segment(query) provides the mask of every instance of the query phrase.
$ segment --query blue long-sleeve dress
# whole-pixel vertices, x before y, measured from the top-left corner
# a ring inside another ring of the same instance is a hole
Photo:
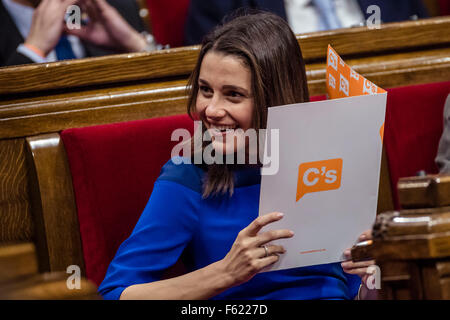
[[[233,197],[227,195],[202,199],[202,180],[206,172],[194,164],[176,164],[171,160],[162,167],[161,173],[154,186],[152,194],[138,222],[129,238],[122,243],[108,269],[105,277],[99,288],[100,294],[106,299],[118,299],[125,288],[132,285],[160,280],[166,270],[178,260],[182,253],[188,258],[184,262],[189,272],[204,267],[225,257],[239,232],[253,221],[258,215],[260,187],[260,176],[258,167],[234,170],[235,186]],[[321,265],[260,273],[244,284],[230,288],[213,299],[352,299],[356,296],[360,282],[360,277],[344,273],[339,263]]]

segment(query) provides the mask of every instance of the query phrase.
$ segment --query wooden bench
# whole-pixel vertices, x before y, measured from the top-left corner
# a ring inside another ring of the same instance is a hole
[[[75,262],[84,268],[70,173],[65,157],[65,151],[59,138],[59,132],[64,129],[150,118],[185,113],[186,94],[185,89],[187,78],[195,63],[199,48],[195,46],[174,49],[151,53],[129,54],[0,69],[0,243],[32,243],[24,254],[30,256],[36,250],[39,272],[64,271],[67,266]],[[450,71],[450,35],[447,31],[450,26],[450,18],[443,17],[416,21],[383,25],[379,30],[356,28],[309,34],[298,36],[307,65],[308,84],[312,96],[324,95],[325,91],[325,65],[327,44],[331,44],[343,58],[359,72],[384,88],[449,80]],[[388,167],[384,158],[380,187],[379,212],[390,210],[393,206]],[[67,229],[75,232],[60,232]]]

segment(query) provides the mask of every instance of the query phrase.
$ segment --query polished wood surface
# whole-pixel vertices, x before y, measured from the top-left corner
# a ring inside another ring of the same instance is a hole
[[[34,231],[34,226],[31,217],[31,211],[28,199],[28,169],[25,162],[25,143],[23,139],[9,139],[5,140],[0,140],[0,242],[14,242],[31,241]]]
[[[430,175],[422,177],[412,177],[399,179],[398,186],[397,185],[399,198],[403,208],[426,208],[450,206],[450,175],[444,175]]]
[[[15,137],[21,137],[50,132],[56,132],[64,129],[99,124],[135,120],[167,115],[186,113],[185,80],[174,81],[132,85],[125,85],[118,88],[99,88],[78,92],[78,91],[53,94],[44,94],[39,97],[14,99],[8,101],[0,102],[0,139]]]
[[[30,137],[26,139],[30,171],[31,191],[31,205],[33,213],[33,220],[36,227],[35,239],[41,272],[66,270],[68,265],[77,265],[84,271],[84,266],[81,243],[71,176],[64,147],[58,133]]]
[[[378,215],[377,220],[373,227],[374,244],[377,248],[376,254],[377,258],[387,260],[395,259],[402,260],[450,257],[450,207],[446,207],[433,210],[414,210],[413,213],[408,210],[404,210],[397,212],[382,213]],[[379,248],[382,244],[382,249]]]

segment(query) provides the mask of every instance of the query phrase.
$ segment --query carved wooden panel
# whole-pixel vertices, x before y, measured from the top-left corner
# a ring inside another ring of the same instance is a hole
[[[31,240],[33,233],[33,225],[30,213],[30,209],[28,195],[28,185],[27,178],[28,170],[25,161],[25,147],[23,139],[10,139],[6,140],[0,140],[0,242],[18,242]]]

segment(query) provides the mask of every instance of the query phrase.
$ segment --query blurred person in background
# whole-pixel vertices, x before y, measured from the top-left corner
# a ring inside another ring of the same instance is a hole
[[[151,35],[146,32],[144,24],[139,15],[139,8],[136,1],[103,0],[0,0],[0,66],[4,66],[50,62],[62,60],[98,56],[123,52],[129,52],[150,51],[155,45]],[[78,5],[88,18],[82,24],[79,29],[69,29],[64,19],[68,8],[72,5]]]
[[[366,9],[372,5],[376,5],[380,8],[381,22],[394,22],[428,17],[427,11],[421,0],[399,0],[395,1],[389,0],[248,0],[232,1],[212,0],[208,1],[200,0],[191,0],[185,30],[185,45],[192,45],[201,43],[202,38],[228,14],[239,8],[244,7],[269,11],[278,15],[287,21],[295,34],[366,25],[366,21],[374,13]]]

